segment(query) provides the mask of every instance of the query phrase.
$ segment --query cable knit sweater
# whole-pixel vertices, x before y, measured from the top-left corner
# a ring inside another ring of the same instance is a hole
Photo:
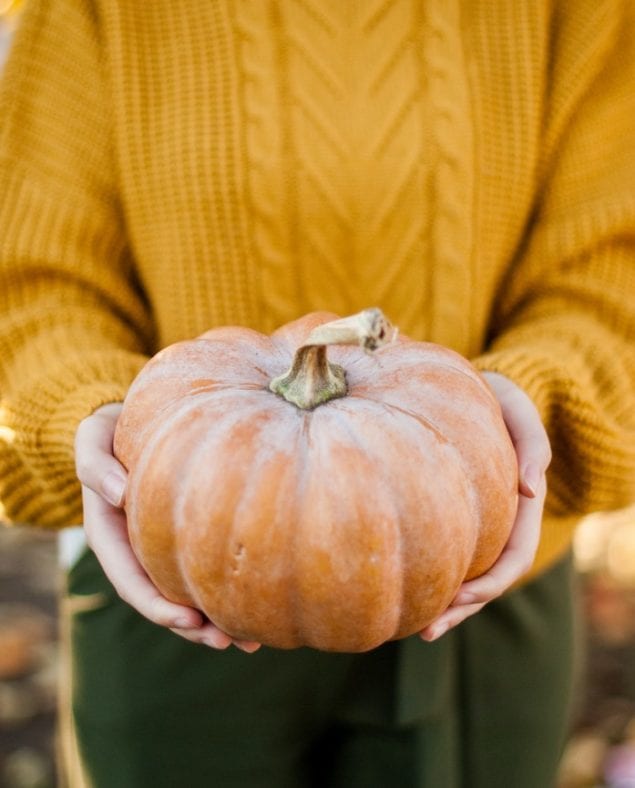
[[[565,551],[579,513],[626,504],[633,498],[635,466],[635,135],[635,4],[627,0],[480,2],[476,0],[187,0],[33,0],[27,3],[0,88],[0,494],[8,519],[57,527],[81,520],[81,505],[73,458],[73,438],[78,422],[100,404],[121,399],[146,358],[162,346],[222,324],[244,324],[266,331],[315,308],[347,313],[379,304],[405,334],[451,346],[483,368],[509,376],[534,398],[549,432],[555,455],[537,571]]]

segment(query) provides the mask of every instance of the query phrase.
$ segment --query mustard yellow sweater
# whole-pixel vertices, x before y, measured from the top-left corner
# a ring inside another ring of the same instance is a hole
[[[537,403],[554,445],[548,509],[536,571],[563,552],[580,513],[627,504],[635,493],[635,2],[615,0],[500,0],[322,0],[33,0],[27,5],[0,88],[0,494],[8,518],[55,527],[82,520],[73,459],[73,436],[79,421],[102,403],[121,399],[147,356],[163,346],[220,324],[243,324],[267,331],[310,310],[325,308],[343,314],[379,304],[405,334],[451,346],[484,369],[499,371],[516,381]]]

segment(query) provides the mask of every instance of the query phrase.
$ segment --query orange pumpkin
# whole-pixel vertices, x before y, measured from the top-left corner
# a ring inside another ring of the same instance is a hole
[[[197,607],[230,636],[286,649],[305,645],[325,650],[358,652],[421,630],[448,606],[461,583],[488,570],[506,543],[517,509],[516,457],[496,400],[482,376],[461,356],[440,346],[408,340],[391,341],[391,328],[379,310],[367,310],[351,318],[333,321],[333,315],[312,314],[285,326],[269,337],[246,328],[224,327],[163,349],[147,364],[129,390],[115,434],[115,453],[129,472],[126,508],[131,545],[151,579],[168,599]],[[385,344],[375,357],[369,352]]]

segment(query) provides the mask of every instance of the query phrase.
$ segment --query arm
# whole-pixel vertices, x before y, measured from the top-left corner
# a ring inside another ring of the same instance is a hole
[[[147,306],[134,278],[132,256],[126,244],[121,207],[117,200],[116,168],[109,121],[106,70],[98,45],[97,23],[90,4],[71,0],[35,0],[26,7],[0,86],[0,388],[2,399],[2,427],[0,447],[0,495],[8,517],[17,521],[57,527],[81,520],[80,488],[75,475],[73,441],[78,422],[100,405],[121,399],[152,348],[152,326]]]
[[[567,547],[578,516],[597,510],[618,508],[635,500],[635,145],[635,6],[631,3],[589,3],[584,0],[577,4],[555,4],[553,64],[534,210],[522,247],[510,266],[492,318],[490,347],[475,363],[493,382],[517,448],[521,480],[531,464],[540,471],[535,497],[521,487],[519,515],[508,547],[490,573],[463,585],[452,607],[422,634],[427,639],[434,639],[519,581],[536,574]],[[542,533],[540,527],[550,443],[552,454]],[[575,37],[568,27],[577,14]],[[517,440],[523,433],[528,437],[520,449]],[[539,438],[542,423],[549,439]]]
[[[574,4],[556,4],[558,14],[582,16],[588,22],[578,40],[575,61],[566,47],[567,18],[558,21],[562,40],[556,42],[543,152],[539,167],[534,215],[521,252],[511,265],[492,322],[492,342],[487,354],[476,361],[479,368],[503,374],[520,386],[534,401],[548,433],[554,456],[549,477],[548,516],[567,517],[627,505],[635,495],[635,193],[635,6],[626,2],[601,4],[581,3],[595,9],[588,15]]]
[[[122,505],[123,491],[112,484],[125,485],[125,472],[112,455],[112,438],[121,400],[154,347],[151,316],[135,277],[133,256],[128,248],[116,177],[117,165],[109,121],[107,70],[93,6],[85,0],[35,0],[27,8],[0,90],[0,391],[2,395],[2,422],[0,432],[0,495],[7,515],[16,521],[55,526],[83,521],[87,539],[118,594],[147,618],[190,640],[223,649],[233,642],[197,611],[164,599],[143,572],[130,547]],[[243,651],[254,651],[259,644],[235,643]]]

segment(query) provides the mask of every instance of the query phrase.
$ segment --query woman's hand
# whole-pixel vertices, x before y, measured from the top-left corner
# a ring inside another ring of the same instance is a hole
[[[530,569],[538,547],[546,489],[546,471],[551,459],[551,451],[547,435],[535,406],[528,396],[512,381],[497,373],[483,373],[500,404],[505,422],[516,450],[519,470],[519,502],[516,518],[507,544],[498,560],[488,572],[462,585],[449,608],[420,633],[424,640],[433,641],[450,629],[480,610],[486,604],[502,594],[516,581]]]
[[[113,403],[101,407],[81,422],[76,433],[75,446],[76,468],[82,487],[84,514],[84,527],[88,543],[98,559],[104,571],[120,597],[146,618],[159,625],[167,627],[185,639],[217,649],[227,648],[231,643],[249,653],[256,651],[261,644],[233,640],[195,609],[171,602],[163,596],[153,584],[134,555],[129,541],[125,514],[123,507],[127,474],[125,470],[113,455],[113,438],[117,421],[122,408],[121,404]]]

